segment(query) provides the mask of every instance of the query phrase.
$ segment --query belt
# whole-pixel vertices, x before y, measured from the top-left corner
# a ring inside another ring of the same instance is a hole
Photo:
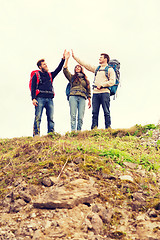
[[[92,85],[93,90],[94,88],[98,88],[97,87],[96,85]],[[109,87],[102,87],[101,85],[101,89],[104,89]]]

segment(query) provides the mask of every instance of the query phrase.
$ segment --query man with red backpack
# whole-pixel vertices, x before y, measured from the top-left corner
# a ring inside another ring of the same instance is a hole
[[[61,71],[64,64],[66,51],[65,49],[63,56],[63,57],[57,68],[52,72],[50,72],[44,59],[38,60],[37,65],[40,70],[33,71],[31,74],[30,84],[30,88],[31,92],[32,102],[35,107],[35,116],[33,130],[33,136],[40,135],[40,127],[41,119],[44,107],[46,109],[47,121],[48,129],[48,133],[54,132],[54,123],[53,119],[54,109],[54,104],[53,100],[54,96],[53,81],[57,74]]]

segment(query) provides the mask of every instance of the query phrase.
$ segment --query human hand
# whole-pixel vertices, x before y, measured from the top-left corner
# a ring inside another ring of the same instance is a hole
[[[101,89],[101,85],[97,84],[97,89],[100,90]]]
[[[74,59],[74,54],[72,49],[71,48],[72,56]]]
[[[38,101],[35,99],[33,99],[32,102],[34,106],[38,106]]]
[[[89,97],[88,102],[88,108],[91,108],[91,99]]]
[[[69,59],[70,55],[70,54],[71,53],[66,51],[65,55],[65,59]]]
[[[67,51],[66,50],[65,48],[63,55],[63,59],[65,59],[65,55]]]

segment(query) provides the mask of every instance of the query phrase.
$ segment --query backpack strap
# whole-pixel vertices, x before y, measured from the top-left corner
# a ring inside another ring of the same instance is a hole
[[[96,77],[97,73],[99,70],[101,66],[98,66],[95,71],[95,75]]]
[[[95,74],[93,83],[92,87],[94,90],[95,84],[95,80],[97,73],[99,70],[101,66],[98,66],[95,71]]]
[[[51,72],[48,72],[49,75],[51,80],[51,83],[53,83],[53,81]]]
[[[50,76],[51,84],[53,83],[52,75],[51,72],[48,72],[49,76]],[[54,89],[52,84],[52,90],[55,97],[55,94]]]
[[[36,74],[37,80],[37,87],[38,87],[40,80],[40,74],[38,70],[35,74]]]
[[[95,75],[92,87],[93,87],[93,89],[96,87],[98,86],[95,86],[94,82],[95,84],[95,78],[97,74],[98,71],[105,71],[105,74],[108,79],[108,69],[112,66],[107,65],[105,68],[105,69],[100,70],[101,65],[100,67],[99,65],[95,71]],[[104,88],[109,88],[107,87],[101,87]]]
[[[74,77],[72,75],[71,84],[70,82],[71,86],[72,87],[74,81]]]
[[[108,64],[105,68],[105,69],[100,70],[101,65],[100,67],[99,65],[95,71],[95,76],[96,76],[98,71],[105,71],[106,76],[108,79],[108,70],[110,67]]]
[[[38,86],[41,79],[40,80],[40,75],[39,71],[37,71],[35,72],[37,80],[36,89],[36,97],[38,95],[40,91],[39,92]]]
[[[39,71],[37,71],[35,72],[37,79],[37,88],[39,84],[39,83],[41,80]],[[51,83],[53,83],[52,75],[51,72],[48,72],[48,73],[50,77]]]
[[[41,81],[41,79],[39,71],[37,71],[35,72],[37,79],[36,92],[36,96],[40,93],[40,89],[39,91],[38,86]],[[51,83],[53,83],[52,75],[51,72],[48,72],[48,73],[50,77]],[[44,93],[47,93],[47,91],[44,91]],[[41,92],[43,92],[42,90]],[[54,91],[53,92],[54,94]]]
[[[110,67],[111,66],[107,65],[104,70],[105,72],[105,74],[108,80],[108,70]]]

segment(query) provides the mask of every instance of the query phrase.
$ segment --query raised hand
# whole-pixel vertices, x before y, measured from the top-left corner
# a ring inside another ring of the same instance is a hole
[[[70,52],[67,52],[66,50],[65,55],[65,59],[69,59],[70,56]]]
[[[65,48],[63,55],[63,59],[65,59],[65,55],[67,51],[66,50]]]
[[[74,54],[72,49],[71,48],[72,56],[74,59]]]

